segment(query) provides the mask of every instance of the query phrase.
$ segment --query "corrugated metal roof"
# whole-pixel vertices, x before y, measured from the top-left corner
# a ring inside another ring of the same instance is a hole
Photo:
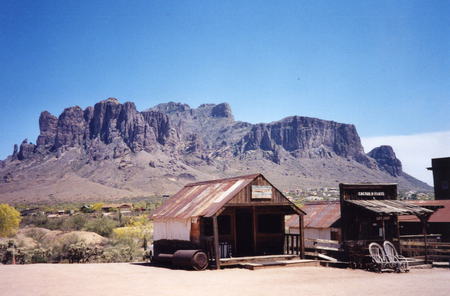
[[[442,208],[437,209],[431,216],[428,222],[435,223],[450,223],[450,200],[429,200],[427,201],[408,201],[409,203],[424,207],[431,206],[435,207],[436,206],[442,206]],[[398,218],[402,222],[420,222],[416,216],[413,215],[409,216],[404,216]]]
[[[261,174],[253,174],[244,176],[188,184],[184,187],[154,212],[153,219],[184,219],[202,216],[207,217],[211,217],[241,190]]]
[[[366,209],[375,213],[381,214],[394,215],[420,215],[433,213],[433,211],[425,208],[402,201],[394,200],[348,200],[344,201]]]
[[[301,209],[306,212],[307,215],[304,218],[305,228],[327,228],[331,227],[334,223],[340,219],[340,206],[339,202],[314,202],[305,204]],[[298,228],[299,225],[298,216],[293,216],[285,223],[289,227]]]

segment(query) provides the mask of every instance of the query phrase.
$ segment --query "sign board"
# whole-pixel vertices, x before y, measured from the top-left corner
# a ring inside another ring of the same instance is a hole
[[[385,193],[383,192],[358,192],[358,196],[385,196]]]
[[[251,199],[261,199],[268,200],[272,199],[272,186],[264,186],[252,185],[252,194]]]

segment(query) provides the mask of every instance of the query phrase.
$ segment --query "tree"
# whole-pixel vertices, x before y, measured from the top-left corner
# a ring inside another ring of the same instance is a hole
[[[18,230],[21,219],[20,213],[14,208],[10,206],[7,204],[0,204],[0,237],[6,237],[14,235],[17,231]]]
[[[95,203],[92,205],[91,206],[92,210],[97,211],[101,211],[103,206],[104,206],[104,203],[100,202],[99,203]]]

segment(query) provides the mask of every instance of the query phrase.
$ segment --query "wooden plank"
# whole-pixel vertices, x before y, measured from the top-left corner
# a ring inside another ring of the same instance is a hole
[[[320,243],[335,244],[339,244],[340,246],[340,242],[335,240],[318,239],[305,239],[305,241],[315,242]]]
[[[404,248],[403,250],[408,253],[421,253],[425,252],[425,248]],[[450,254],[450,250],[440,249],[431,249],[429,248],[427,249],[429,254],[441,253],[444,254]]]
[[[334,262],[338,262],[338,260],[332,257],[328,256],[324,254],[318,254],[317,256],[322,259],[324,259],[328,261]]]
[[[402,246],[425,246],[425,243],[421,241],[401,241]],[[427,245],[431,247],[446,248],[450,248],[450,244],[449,243],[431,242],[427,242]]]
[[[217,216],[213,216],[213,227],[214,241],[215,259],[216,269],[220,269],[220,256],[219,241],[218,224],[217,220]]]
[[[314,246],[316,247],[311,247],[317,250],[333,251],[338,252],[338,251],[342,251],[342,249],[338,248],[329,247],[319,246]]]
[[[429,255],[429,257],[435,258],[446,259],[450,259],[450,255]]]

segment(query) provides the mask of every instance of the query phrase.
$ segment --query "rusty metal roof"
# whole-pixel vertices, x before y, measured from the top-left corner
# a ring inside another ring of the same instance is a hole
[[[336,222],[340,219],[340,206],[339,202],[312,202],[304,205],[301,209],[307,213],[304,217],[305,228],[329,228]],[[298,228],[299,225],[298,216],[292,216],[286,223],[287,226],[293,228]]]
[[[386,215],[422,215],[429,214],[433,213],[433,211],[423,207],[408,203],[404,201],[394,200],[346,200],[345,202],[364,208],[368,210],[377,214]]]
[[[428,222],[435,223],[450,223],[450,200],[423,200],[421,201],[408,201],[409,203],[414,204],[418,206],[426,207],[430,206],[432,207],[441,206],[442,208],[437,209],[431,216]],[[399,222],[421,222],[416,216],[410,215],[412,216],[405,216],[399,217]]]
[[[184,219],[202,216],[207,217],[211,217],[241,190],[261,174],[252,174],[243,176],[188,184],[157,209],[153,215],[153,219]]]

